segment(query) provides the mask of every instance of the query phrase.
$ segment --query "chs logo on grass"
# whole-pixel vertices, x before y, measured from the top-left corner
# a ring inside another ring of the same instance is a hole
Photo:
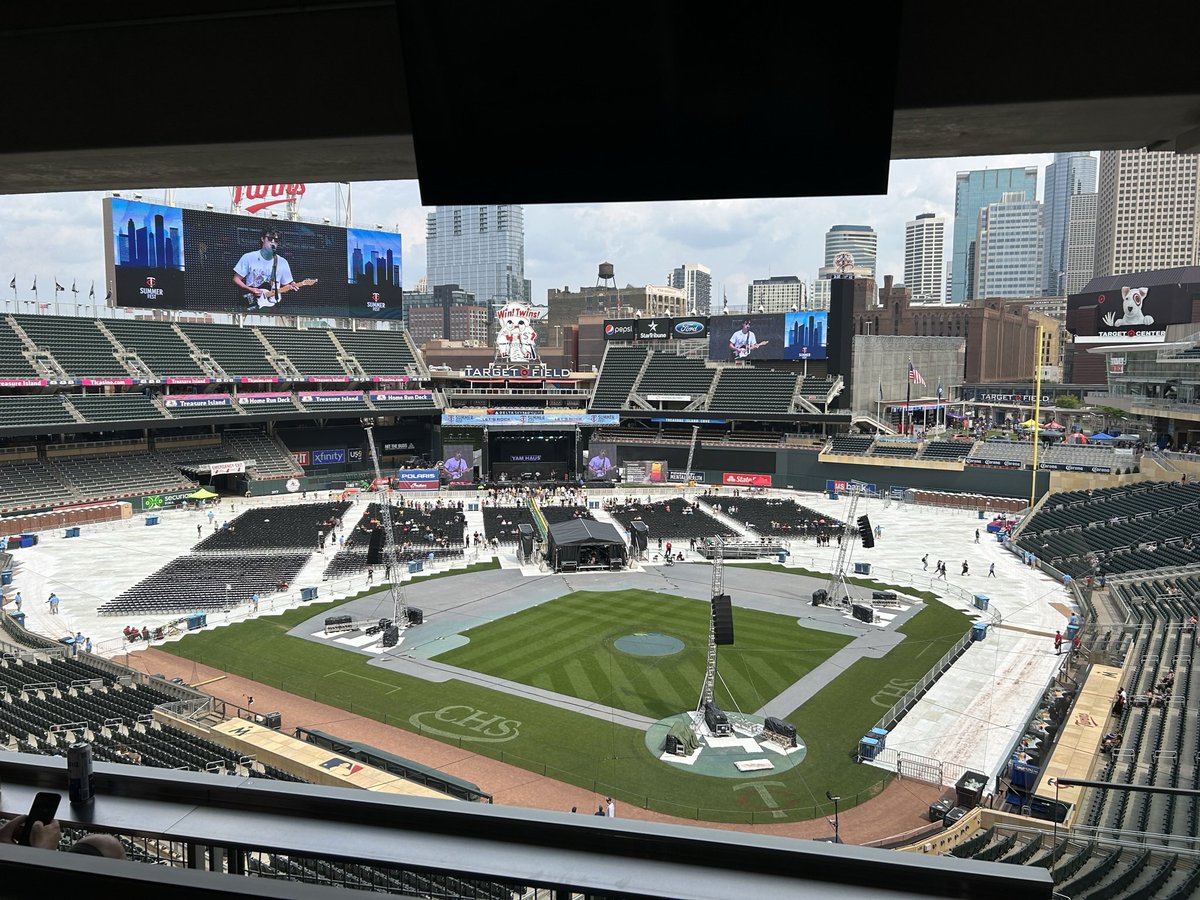
[[[688,335],[698,334],[704,332],[706,327],[702,322],[691,320],[675,323],[674,330],[677,334]]]

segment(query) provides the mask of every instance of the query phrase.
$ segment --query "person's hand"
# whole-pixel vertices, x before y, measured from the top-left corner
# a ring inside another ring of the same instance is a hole
[[[62,838],[61,826],[57,820],[52,820],[48,823],[35,822],[32,827],[30,835],[30,846],[51,850],[57,850]]]
[[[10,845],[16,843],[16,838],[20,831],[25,821],[26,817],[22,815],[9,820],[3,827],[0,827],[0,845]]]

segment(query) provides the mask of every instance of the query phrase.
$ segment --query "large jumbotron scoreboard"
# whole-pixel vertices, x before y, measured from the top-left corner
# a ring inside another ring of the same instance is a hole
[[[402,316],[401,234],[175,207],[113,196],[103,200],[106,272],[114,306],[281,316],[333,316],[345,318],[398,319]],[[301,288],[255,303],[232,280],[241,260],[261,253],[263,230],[274,230],[279,236],[277,257],[259,265],[269,273],[287,272]]]

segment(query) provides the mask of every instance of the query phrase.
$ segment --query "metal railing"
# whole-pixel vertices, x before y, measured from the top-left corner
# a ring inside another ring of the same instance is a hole
[[[917,683],[880,718],[875,727],[890,731],[921,698],[930,687],[937,681],[965,650],[972,640],[971,633],[969,630]]]

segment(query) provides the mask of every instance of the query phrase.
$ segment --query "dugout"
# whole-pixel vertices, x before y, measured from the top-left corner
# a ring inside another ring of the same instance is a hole
[[[620,532],[612,524],[583,519],[574,519],[550,525],[548,539],[550,563],[555,572],[621,569],[627,566],[627,551],[625,542]]]

